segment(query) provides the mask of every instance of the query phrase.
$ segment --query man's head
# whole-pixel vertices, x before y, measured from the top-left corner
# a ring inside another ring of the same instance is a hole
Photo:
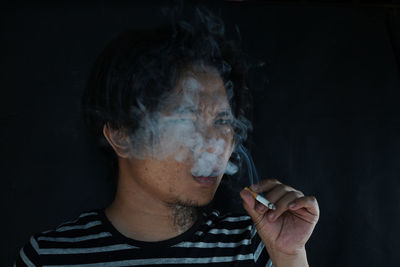
[[[241,54],[232,43],[225,40],[222,22],[211,16],[198,13],[198,21],[192,24],[181,22],[154,30],[140,31],[129,31],[117,37],[100,55],[90,76],[84,98],[85,121],[89,129],[94,135],[101,146],[106,149],[111,157],[130,170],[135,177],[148,177],[136,182],[136,184],[157,195],[164,201],[170,203],[190,203],[194,205],[205,205],[211,200],[224,173],[235,173],[235,165],[228,161],[235,146],[245,138],[248,125],[247,120],[243,117],[244,111],[243,107],[247,105],[246,68]]]

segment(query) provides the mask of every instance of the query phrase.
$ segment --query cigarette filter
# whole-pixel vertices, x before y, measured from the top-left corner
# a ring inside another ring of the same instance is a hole
[[[274,204],[269,201],[261,195],[256,193],[247,187],[245,187],[244,190],[248,191],[253,197],[255,199],[267,207],[272,210],[275,210],[276,208]]]

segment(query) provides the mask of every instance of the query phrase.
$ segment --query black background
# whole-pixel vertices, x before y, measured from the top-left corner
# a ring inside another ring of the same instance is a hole
[[[400,180],[400,101],[399,57],[399,9],[389,5],[335,4],[324,2],[309,4],[248,2],[219,2],[209,8],[220,11],[230,32],[236,23],[240,28],[244,49],[253,57],[266,62],[265,66],[256,72],[258,79],[253,79],[250,84],[254,92],[254,127],[251,150],[257,167],[263,179],[273,177],[318,198],[322,216],[306,248],[311,266],[397,266],[396,253],[400,247]],[[61,4],[9,5],[1,10],[1,95],[0,100],[1,192],[0,196],[2,229],[0,266],[10,266],[31,234],[52,228],[88,209],[105,207],[112,200],[115,185],[107,179],[106,169],[86,135],[80,111],[80,100],[89,70],[99,52],[115,35],[131,27],[152,27],[159,23],[159,2],[139,2]]]

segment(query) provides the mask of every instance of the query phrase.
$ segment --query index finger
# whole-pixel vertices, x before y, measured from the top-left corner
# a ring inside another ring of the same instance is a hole
[[[277,185],[282,184],[281,182],[274,178],[270,179],[265,179],[258,182],[250,186],[250,189],[257,193],[262,193],[268,191],[269,191],[275,187]]]

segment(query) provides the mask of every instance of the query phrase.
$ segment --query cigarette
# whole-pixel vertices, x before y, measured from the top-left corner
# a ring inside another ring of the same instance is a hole
[[[261,195],[256,193],[247,187],[245,187],[244,190],[248,191],[253,197],[255,199],[267,207],[272,210],[276,210],[276,208],[274,204],[269,201]]]

